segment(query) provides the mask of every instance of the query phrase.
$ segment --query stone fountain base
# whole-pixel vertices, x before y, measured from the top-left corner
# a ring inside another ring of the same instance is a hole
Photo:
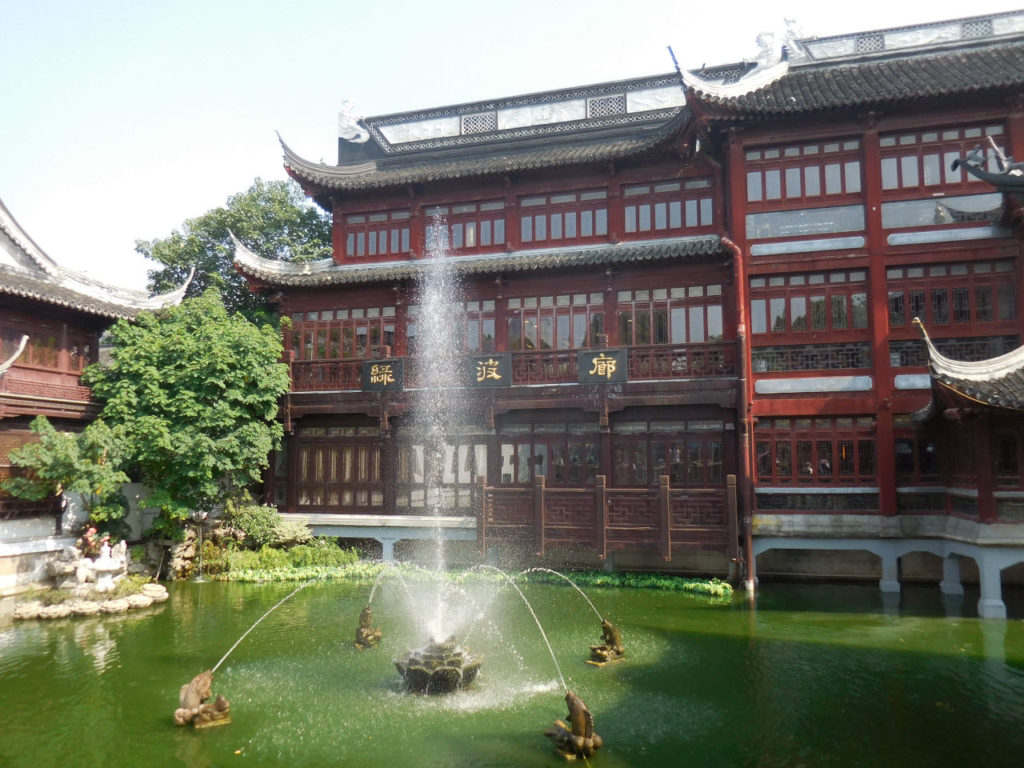
[[[436,694],[447,694],[468,686],[473,682],[481,665],[481,660],[473,656],[467,650],[460,648],[453,636],[442,642],[433,639],[424,647],[410,652],[403,658],[395,661],[396,668],[404,680],[408,691],[417,693]]]

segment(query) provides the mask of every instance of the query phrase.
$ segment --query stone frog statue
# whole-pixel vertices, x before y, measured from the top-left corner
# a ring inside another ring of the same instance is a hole
[[[596,662],[608,662],[619,658],[624,655],[625,649],[622,643],[621,632],[606,619],[602,619],[602,636],[603,644],[590,647],[592,660]]]
[[[382,631],[378,628],[372,627],[372,612],[369,604],[361,612],[359,618],[359,623],[356,633],[355,645],[359,648],[375,646],[382,639]]]
[[[594,731],[594,719],[584,702],[573,691],[567,691],[565,698],[568,708],[569,726],[561,720],[555,720],[554,724],[544,731],[544,735],[551,739],[555,746],[556,751],[568,760],[592,757],[603,744],[603,739]]]
[[[206,703],[212,695],[212,670],[206,670],[197,675],[188,683],[182,686],[179,693],[179,707],[174,714],[174,720],[177,725],[185,725],[192,721],[198,727],[226,722],[229,718],[230,704],[227,699],[219,694],[213,704]]]

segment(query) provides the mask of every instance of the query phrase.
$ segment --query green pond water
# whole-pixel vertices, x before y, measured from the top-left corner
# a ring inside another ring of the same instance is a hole
[[[428,639],[416,611],[433,603],[419,586],[385,579],[373,599],[375,622],[385,633],[381,647],[359,651],[350,642],[370,588],[336,583],[312,583],[273,612],[230,654],[215,676],[213,690],[231,700],[233,723],[201,731],[172,724],[179,686],[219,660],[248,628],[296,585],[170,584],[171,599],[164,605],[122,617],[15,623],[0,617],[0,766],[190,766],[557,766],[563,764],[541,732],[566,711],[559,672],[533,618],[515,591],[492,584],[468,586],[447,599],[470,649],[485,659],[473,689],[445,698],[404,694],[392,659]],[[603,766],[902,766],[1018,766],[1024,763],[1024,621],[979,621],[971,594],[960,605],[943,603],[936,587],[906,588],[899,605],[886,605],[875,586],[762,585],[755,607],[739,596],[725,605],[685,594],[632,590],[586,590],[598,610],[622,629],[628,660],[600,669],[585,664],[589,645],[600,641],[596,612],[570,586],[524,585],[523,590],[547,634],[565,682],[587,702],[606,745],[590,763]]]

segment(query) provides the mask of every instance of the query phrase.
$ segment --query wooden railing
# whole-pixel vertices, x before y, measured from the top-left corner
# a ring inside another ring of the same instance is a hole
[[[543,555],[549,545],[595,550],[602,558],[615,549],[657,549],[666,561],[670,561],[674,552],[689,550],[721,551],[731,557],[736,557],[738,524],[735,475],[728,475],[725,488],[702,489],[671,487],[668,476],[661,476],[657,488],[629,489],[607,488],[604,476],[599,476],[593,488],[569,489],[548,489],[542,476],[529,488],[485,487],[480,480],[477,496],[482,502],[478,520],[478,543],[482,552],[491,543],[532,544],[538,554]]]

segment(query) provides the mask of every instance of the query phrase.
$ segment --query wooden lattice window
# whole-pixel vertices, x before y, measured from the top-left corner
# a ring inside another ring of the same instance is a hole
[[[919,317],[929,330],[941,333],[944,329],[956,328],[958,334],[969,332],[989,334],[995,331],[1015,332],[1017,315],[1014,264],[1010,260],[985,261],[887,268],[889,324],[891,328],[909,328],[913,318]]]
[[[520,239],[523,244],[540,243],[544,244],[589,241],[605,238],[608,233],[607,189],[568,191],[555,194],[527,196],[520,199]]]
[[[759,420],[755,429],[756,472],[759,483],[769,485],[831,485],[838,486],[875,484],[877,477],[874,418],[865,417],[803,418],[764,418]]]
[[[807,340],[807,334],[826,333],[834,340],[836,335],[862,337],[868,326],[868,300],[866,271],[861,270],[839,271],[754,277],[750,279],[751,309],[751,333],[773,341],[783,341],[790,336],[794,342]]]
[[[664,181],[652,184],[630,185],[623,188],[624,220],[624,231],[628,234],[664,234],[705,231],[714,226],[715,221],[711,179],[697,179]]]
[[[405,210],[379,212],[345,215],[345,258],[356,259],[407,256],[410,252],[410,212]]]

